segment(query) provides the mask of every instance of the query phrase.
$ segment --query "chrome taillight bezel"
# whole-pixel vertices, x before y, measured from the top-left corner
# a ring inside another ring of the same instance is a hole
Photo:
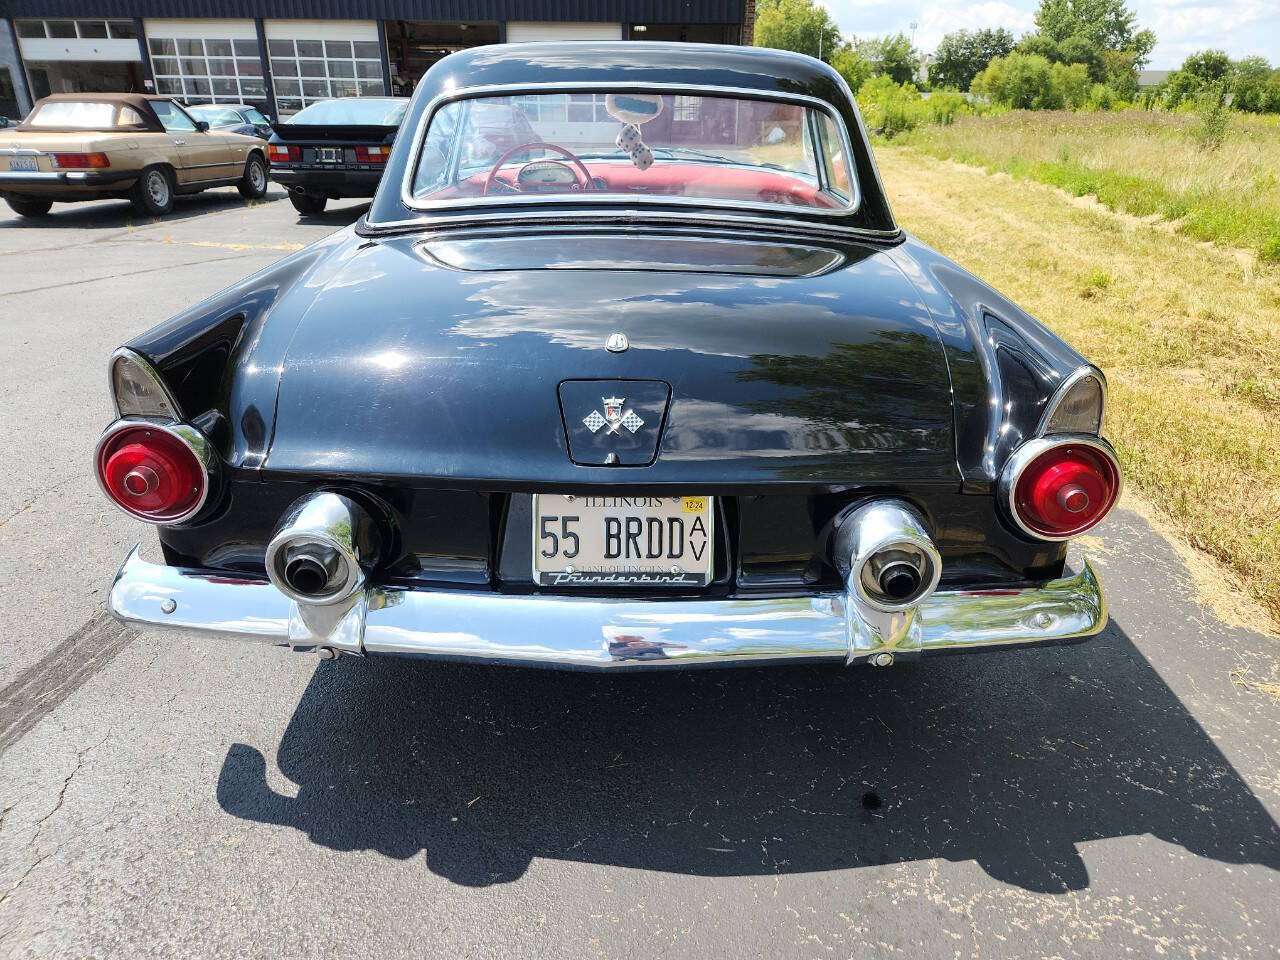
[[[1089,434],[1066,434],[1032,438],[1013,452],[1002,469],[998,485],[998,499],[1003,512],[1022,534],[1035,540],[1049,542],[1065,542],[1085,534],[1106,520],[1117,504],[1123,491],[1124,478],[1114,448],[1103,438]],[[1018,484],[1027,468],[1047,452],[1064,447],[1086,446],[1100,454],[1110,462],[1115,474],[1115,487],[1107,507],[1085,527],[1061,535],[1049,534],[1031,527],[1022,519],[1017,508],[1016,497]]]
[[[124,418],[113,423],[103,433],[94,449],[94,474],[100,490],[112,504],[131,517],[156,526],[174,526],[188,522],[202,511],[207,503],[217,480],[218,458],[212,444],[202,432],[193,426],[182,422],[154,420],[145,418]],[[104,454],[110,448],[112,440],[125,430],[149,429],[163,433],[175,439],[193,454],[203,469],[202,488],[193,505],[179,514],[159,517],[132,509],[115,497],[106,482],[104,474]]]

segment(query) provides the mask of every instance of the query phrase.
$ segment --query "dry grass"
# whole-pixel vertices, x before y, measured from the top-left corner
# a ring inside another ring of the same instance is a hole
[[[1246,667],[1231,671],[1232,682],[1239,686],[1261,693],[1280,703],[1280,682],[1257,679],[1250,668]]]
[[[1194,115],[1132,110],[1112,113],[1054,113],[1018,111],[994,117],[960,117],[953,125],[920,127],[900,139],[931,155],[1056,186],[1078,196],[1092,195],[1110,209],[1141,217],[1161,218],[1192,238],[1250,249],[1264,260],[1280,261],[1280,127],[1274,117],[1233,116],[1223,147],[1207,152],[1196,145],[1195,133],[1202,121]]]
[[[877,153],[895,212],[903,225],[1023,305],[1106,371],[1111,389],[1107,433],[1120,451],[1128,482],[1163,512],[1180,535],[1224,564],[1272,616],[1280,616],[1280,269],[1234,251],[1197,243],[1141,221],[1067,201],[1058,191],[927,157],[908,147],[880,146]]]

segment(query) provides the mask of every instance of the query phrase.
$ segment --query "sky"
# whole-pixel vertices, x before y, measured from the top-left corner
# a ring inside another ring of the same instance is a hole
[[[1136,15],[1139,26],[1153,29],[1158,39],[1149,69],[1175,69],[1189,53],[1208,48],[1224,49],[1233,59],[1255,54],[1264,56],[1275,66],[1280,66],[1280,0],[1128,0],[1128,6]],[[915,39],[918,50],[930,53],[944,34],[961,29],[1005,27],[1018,36],[1033,29],[1037,0],[822,0],[846,36],[864,37],[899,32],[911,34],[910,23],[916,22]]]

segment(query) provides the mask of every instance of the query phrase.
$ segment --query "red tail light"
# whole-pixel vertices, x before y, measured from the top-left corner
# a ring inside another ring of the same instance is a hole
[[[1023,445],[1010,459],[1002,478],[1002,486],[1012,517],[1024,531],[1040,539],[1065,540],[1085,532],[1100,523],[1114,506],[1121,490],[1121,476],[1114,453],[1105,442],[1093,437],[1040,438]]]
[[[369,147],[363,146],[357,146],[355,149],[357,162],[362,163],[385,163],[390,153],[390,148],[385,146]]]
[[[270,162],[275,163],[281,163],[300,162],[301,158],[301,147],[294,145],[289,145],[271,144],[268,149]]]
[[[53,153],[52,158],[52,165],[58,169],[100,169],[109,167],[110,163],[106,154],[101,152],[91,153]]]
[[[115,504],[134,517],[153,523],[173,524],[193,516],[205,502],[209,489],[208,465],[211,461],[207,440],[195,429],[185,425],[165,426],[142,422],[122,421],[100,439],[96,455],[96,471],[102,489]]]

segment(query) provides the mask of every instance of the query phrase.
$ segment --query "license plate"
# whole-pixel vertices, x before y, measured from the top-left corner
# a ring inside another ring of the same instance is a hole
[[[9,160],[9,171],[14,172],[20,171],[33,172],[38,171],[37,159],[33,158],[13,158]]]
[[[562,587],[703,587],[713,578],[714,504],[712,496],[631,497],[550,495],[541,494],[533,496],[533,576],[538,585]]]
[[[340,148],[316,148],[316,161],[322,163],[340,163],[343,159],[343,150]]]

